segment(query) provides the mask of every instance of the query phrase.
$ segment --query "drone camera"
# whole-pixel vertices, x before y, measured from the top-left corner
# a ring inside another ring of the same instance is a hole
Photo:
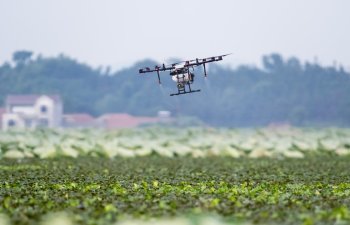
[[[178,83],[177,86],[179,88],[184,88],[184,85],[182,83]]]

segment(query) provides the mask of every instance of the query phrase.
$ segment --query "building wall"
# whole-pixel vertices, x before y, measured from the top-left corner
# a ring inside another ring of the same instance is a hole
[[[35,109],[31,106],[18,105],[16,106],[11,107],[10,113],[22,113],[30,115],[34,115],[36,114]]]
[[[25,122],[18,114],[14,113],[4,113],[2,117],[2,126],[3,130],[8,130],[10,128],[25,128]]]
[[[60,102],[55,105],[56,106],[54,112],[54,122],[55,126],[61,127],[63,123],[63,104]]]
[[[2,121],[2,126],[3,130],[9,129],[13,123],[16,124],[11,127],[22,128],[27,128],[46,127],[53,128],[58,127],[62,125],[63,110],[63,106],[61,101],[55,101],[48,96],[44,95],[39,97],[38,97],[33,105],[6,105],[6,112],[3,116]]]
[[[51,128],[55,127],[54,116],[55,112],[55,108],[54,103],[52,99],[46,96],[42,96],[38,98],[34,106],[36,113],[38,122],[38,126],[43,127],[47,127]]]

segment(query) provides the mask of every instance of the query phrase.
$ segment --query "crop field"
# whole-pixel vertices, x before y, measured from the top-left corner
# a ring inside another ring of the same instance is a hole
[[[76,158],[80,156],[89,156],[113,158],[118,157],[130,157],[154,155],[169,157],[186,156],[200,158],[211,156],[225,156],[233,158],[247,157],[252,158],[266,157],[277,158],[302,158],[308,155],[318,155],[322,154],[333,155],[350,155],[350,129],[297,129],[293,128],[277,129],[229,129],[195,128],[180,129],[172,128],[151,127],[149,128],[112,131],[94,130],[56,130],[18,131],[0,132],[0,158],[49,158],[61,156],[66,156]]]
[[[181,129],[156,127],[131,130],[105,131],[94,130],[14,131],[0,133],[0,224],[191,224],[195,225],[204,224],[346,224],[350,224],[350,131],[346,129],[300,129],[290,128],[281,130],[269,129],[244,130],[191,128]]]

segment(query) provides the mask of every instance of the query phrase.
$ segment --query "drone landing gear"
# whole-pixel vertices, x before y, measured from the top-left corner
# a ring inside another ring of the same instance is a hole
[[[190,91],[181,92],[170,94],[170,96],[180,95],[185,94],[197,92],[200,92],[200,90],[194,90]]]
[[[190,84],[191,83],[187,83],[189,91],[186,91],[185,84],[181,83],[179,83],[177,84],[178,92],[178,93],[169,94],[171,95],[169,96],[179,95],[191,93],[198,92],[200,92],[199,88],[198,90],[192,90]]]

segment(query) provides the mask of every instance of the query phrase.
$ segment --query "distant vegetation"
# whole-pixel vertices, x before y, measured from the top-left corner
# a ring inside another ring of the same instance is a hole
[[[187,128],[152,126],[135,129],[124,129],[112,131],[103,131],[99,129],[69,130],[44,130],[40,129],[33,131],[15,130],[0,132],[0,160],[4,158],[16,158],[20,160],[24,158],[32,158],[77,157],[95,156],[108,158],[123,157],[129,158],[134,157],[142,157],[156,155],[164,157],[188,157],[203,158],[215,156],[238,158],[257,158],[266,157],[278,159],[287,158],[305,158],[309,156],[321,156],[325,155],[336,156],[350,156],[350,129],[338,128],[327,128],[319,129],[305,128],[273,129],[269,128],[249,129],[245,128],[239,129],[232,129],[197,127]]]
[[[213,125],[238,126],[263,126],[272,123],[289,123],[299,126],[326,126],[330,125],[345,126],[350,126],[350,74],[341,68],[323,67],[314,63],[307,63],[303,64],[296,58],[283,59],[279,54],[273,54],[263,57],[264,69],[243,65],[235,69],[226,68],[218,65],[211,66],[209,70],[209,78],[206,82],[201,78],[202,70],[195,71],[197,75],[195,86],[202,89],[202,92],[183,96],[170,97],[169,93],[176,91],[176,87],[168,78],[169,74],[163,73],[163,87],[158,87],[155,75],[138,75],[138,68],[148,65],[154,65],[158,62],[147,60],[140,62],[129,68],[112,73],[109,68],[93,68],[63,55],[52,58],[39,56],[33,59],[31,51],[18,51],[13,54],[13,64],[3,63],[0,67],[0,104],[4,104],[5,96],[11,94],[58,94],[63,97],[65,112],[86,112],[96,116],[108,112],[125,112],[135,115],[155,115],[160,110],[169,110],[175,115],[193,116]]]

